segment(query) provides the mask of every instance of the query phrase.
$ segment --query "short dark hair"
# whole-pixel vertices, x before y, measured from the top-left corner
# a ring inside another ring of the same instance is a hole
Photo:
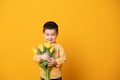
[[[53,21],[49,21],[47,22],[43,25],[43,31],[44,33],[45,29],[55,29],[58,34],[58,25]]]

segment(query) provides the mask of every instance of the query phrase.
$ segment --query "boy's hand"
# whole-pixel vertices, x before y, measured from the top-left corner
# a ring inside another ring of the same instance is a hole
[[[39,56],[41,58],[39,59],[46,60],[48,61],[50,57],[48,54],[44,54]]]
[[[54,66],[56,63],[55,59],[51,58],[49,58],[48,62],[48,66]]]

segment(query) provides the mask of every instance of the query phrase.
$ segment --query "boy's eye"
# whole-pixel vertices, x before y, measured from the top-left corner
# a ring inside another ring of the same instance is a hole
[[[50,34],[46,34],[46,36],[50,36]],[[54,36],[56,34],[51,34],[51,36]]]
[[[49,34],[46,34],[46,36],[49,36]]]
[[[53,37],[55,34],[52,34]]]

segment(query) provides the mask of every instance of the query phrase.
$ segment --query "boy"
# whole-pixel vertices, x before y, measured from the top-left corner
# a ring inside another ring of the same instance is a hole
[[[62,72],[61,74],[62,70],[61,72],[62,65],[65,61],[66,60],[66,56],[64,52],[64,50],[61,45],[60,45],[56,43],[56,39],[58,34],[58,26],[55,22],[51,21],[47,22],[46,22],[43,27],[43,32],[45,39],[45,41],[50,43],[52,47],[53,46],[54,46],[56,50],[55,51],[55,58],[50,58],[49,55],[45,54],[41,55],[36,55],[38,54],[34,55],[33,60],[36,62],[38,62],[42,60],[47,60],[48,62],[48,66],[54,66],[54,65],[57,67],[52,67],[51,71],[50,72],[50,79],[53,80],[62,80]],[[44,77],[44,70],[43,72],[42,68],[40,68],[41,74],[41,80],[44,80],[45,75]]]

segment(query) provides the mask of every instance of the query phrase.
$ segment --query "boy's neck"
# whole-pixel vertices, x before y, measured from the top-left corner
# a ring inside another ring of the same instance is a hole
[[[51,42],[53,43],[49,43],[51,44],[55,44],[57,42]],[[46,41],[45,43],[47,43]]]
[[[52,44],[50,45],[57,43],[55,42],[49,44]]]

